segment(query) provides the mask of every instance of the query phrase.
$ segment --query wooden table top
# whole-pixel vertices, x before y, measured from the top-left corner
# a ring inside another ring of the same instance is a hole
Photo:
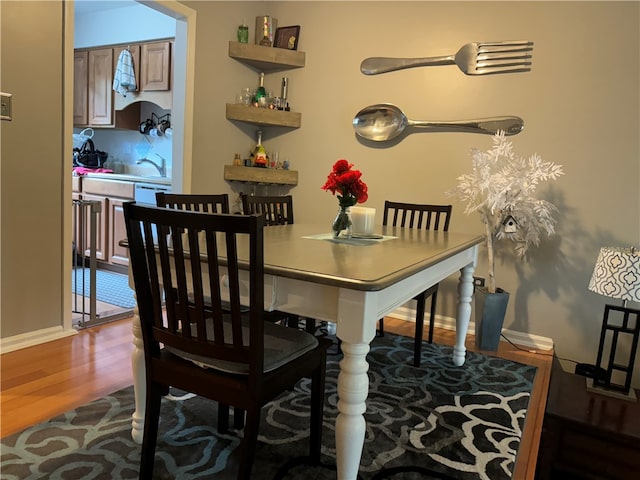
[[[294,224],[270,226],[264,229],[264,272],[268,274],[333,286],[365,291],[378,291],[481,243],[484,236],[449,232],[419,230],[407,228],[377,226],[374,234],[383,235],[383,239],[332,239],[325,224]],[[239,245],[239,260],[244,260],[242,252],[248,250]],[[127,238],[118,243],[124,247],[128,247]]]
[[[264,229],[264,251],[265,273],[351,289],[371,291],[380,290],[482,242],[483,236],[391,227],[377,227],[375,233],[384,235],[384,239],[332,239],[325,225],[311,224],[293,224],[280,226],[271,226]]]

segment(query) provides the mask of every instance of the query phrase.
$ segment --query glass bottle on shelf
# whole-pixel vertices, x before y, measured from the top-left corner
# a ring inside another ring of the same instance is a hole
[[[263,17],[264,21],[263,20],[262,37],[260,41],[259,40],[259,45],[264,46],[271,47],[272,43],[270,38],[269,23],[269,17]]]
[[[257,133],[257,143],[253,151],[253,161],[255,167],[266,168],[267,166],[267,156],[266,151],[263,146],[261,142],[262,142],[262,131],[259,130]]]
[[[267,108],[267,101],[266,90],[264,87],[264,73],[261,73],[260,76],[259,85],[254,96],[254,105],[263,108]]]
[[[265,35],[260,42],[259,45],[264,46],[270,47],[271,45],[271,41],[270,41],[268,36]]]

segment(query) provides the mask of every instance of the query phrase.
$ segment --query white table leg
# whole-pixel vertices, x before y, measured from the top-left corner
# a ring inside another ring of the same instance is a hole
[[[135,410],[132,416],[132,430],[131,435],[134,442],[141,444],[143,439],[144,419],[145,415],[146,381],[143,342],[138,308],[136,304],[134,308],[134,314],[132,322],[133,341],[134,347],[131,360],[133,379]]]
[[[365,420],[363,415],[366,410],[366,400],[369,388],[367,354],[370,348],[367,343],[351,344],[343,341],[341,345],[343,353],[343,359],[340,363],[340,371],[338,379],[338,408],[339,412],[336,422],[336,434],[337,479],[342,480],[353,480],[357,478],[364,441],[366,426]]]
[[[461,274],[459,278],[458,291],[458,299],[456,325],[456,343],[453,350],[453,361],[454,365],[459,366],[463,365],[465,360],[466,350],[465,342],[469,324],[471,312],[471,302],[473,294],[473,275],[475,268],[475,264],[469,264],[460,270]]]

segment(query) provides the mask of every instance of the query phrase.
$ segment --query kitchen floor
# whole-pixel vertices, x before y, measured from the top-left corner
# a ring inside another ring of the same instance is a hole
[[[95,322],[91,322],[89,313],[90,309],[89,298],[87,297],[82,297],[72,294],[72,324],[78,328],[83,328],[94,325],[115,321],[132,315],[133,310],[129,308],[124,308],[96,300],[96,318]],[[83,315],[81,312],[87,312]],[[83,298],[84,298],[84,307],[83,304]]]

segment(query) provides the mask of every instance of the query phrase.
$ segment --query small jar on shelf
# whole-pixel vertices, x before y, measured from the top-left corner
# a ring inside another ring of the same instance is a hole
[[[244,19],[243,20],[242,24],[238,26],[237,33],[237,38],[238,42],[243,43],[248,43],[249,29]]]

